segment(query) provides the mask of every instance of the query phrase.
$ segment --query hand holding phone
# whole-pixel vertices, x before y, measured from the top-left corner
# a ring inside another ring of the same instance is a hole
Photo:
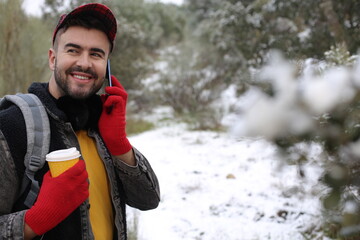
[[[113,75],[111,79],[112,81],[113,87],[106,87],[105,90],[106,94],[102,95],[103,105],[102,112],[98,124],[99,130],[102,137],[107,147],[111,154],[115,156],[124,154],[130,151],[132,147],[126,135],[126,109],[127,99],[128,95],[123,87],[119,81]]]

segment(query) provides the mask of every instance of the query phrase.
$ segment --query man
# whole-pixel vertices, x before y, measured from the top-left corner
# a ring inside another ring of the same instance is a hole
[[[19,196],[19,190],[24,173],[24,157],[27,149],[25,124],[21,111],[14,105],[0,112],[0,235],[2,239],[110,239],[126,239],[126,227],[125,204],[143,210],[156,208],[159,202],[159,186],[156,176],[149,163],[142,154],[132,147],[126,136],[125,129],[125,118],[127,94],[117,79],[113,75],[111,79],[113,86],[105,88],[106,94],[100,96],[96,94],[103,84],[105,79],[107,61],[112,50],[117,29],[116,20],[109,8],[101,4],[94,3],[81,6],[61,17],[53,35],[53,46],[49,51],[48,57],[52,75],[48,83],[34,83],[29,87],[29,92],[37,95],[44,105],[49,117],[51,133],[50,151],[74,147],[81,151],[82,159],[75,165],[57,177],[51,177],[47,164],[35,175],[41,186],[37,199],[31,209],[26,209],[23,204],[23,196]]]

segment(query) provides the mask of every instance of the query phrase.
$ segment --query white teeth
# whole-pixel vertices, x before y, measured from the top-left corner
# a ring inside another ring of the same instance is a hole
[[[73,76],[79,79],[86,80],[91,79],[88,77],[77,75],[75,75]]]

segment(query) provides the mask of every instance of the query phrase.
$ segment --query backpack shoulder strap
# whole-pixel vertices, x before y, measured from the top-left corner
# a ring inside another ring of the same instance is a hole
[[[31,207],[35,201],[39,191],[39,184],[35,179],[35,174],[45,163],[45,159],[46,155],[49,151],[50,137],[50,127],[47,113],[42,103],[36,95],[32,94],[17,94],[15,95],[5,95],[0,106],[5,101],[11,102],[17,105],[21,110],[25,120],[27,137],[27,150],[24,161],[24,164],[26,168],[21,189],[20,195],[24,193],[28,186],[29,182],[31,182],[30,190],[26,198],[24,203],[27,207]]]

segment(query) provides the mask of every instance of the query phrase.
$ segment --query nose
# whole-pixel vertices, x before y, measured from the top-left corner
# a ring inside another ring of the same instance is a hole
[[[77,65],[83,69],[85,70],[91,68],[92,66],[92,64],[91,59],[89,55],[85,53],[84,53],[80,55],[77,61]]]

